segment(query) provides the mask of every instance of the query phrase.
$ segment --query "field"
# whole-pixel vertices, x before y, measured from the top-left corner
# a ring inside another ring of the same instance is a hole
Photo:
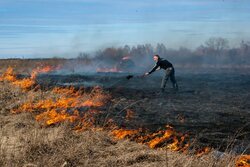
[[[46,75],[41,77],[41,81],[49,85],[58,85],[62,86],[69,85],[74,85],[75,87],[101,85],[111,93],[113,99],[117,105],[116,110],[119,111],[127,108],[134,111],[134,117],[129,123],[123,122],[118,122],[129,129],[140,128],[146,128],[154,131],[162,128],[166,125],[170,124],[177,130],[190,135],[197,140],[199,144],[210,146],[224,152],[230,144],[231,149],[239,153],[243,151],[249,153],[249,148],[250,130],[249,126],[250,118],[250,111],[249,113],[250,103],[249,101],[250,95],[247,90],[250,90],[250,79],[248,75],[226,74],[188,74],[177,77],[180,87],[178,93],[171,89],[171,85],[169,82],[165,93],[160,93],[159,87],[161,80],[161,76],[151,76],[147,78],[138,78],[127,80],[124,74],[100,74],[87,76],[77,75],[64,76],[58,75],[54,75],[50,76]]]
[[[161,75],[153,75],[146,78],[137,77],[127,80],[126,73],[63,74],[59,71],[50,73],[41,70],[31,77],[26,75],[15,75],[11,72],[2,76],[0,85],[1,89],[0,98],[1,102],[0,129],[1,138],[0,145],[0,166],[7,166],[198,166],[243,166],[248,164],[244,158],[249,159],[250,119],[250,92],[250,79],[249,74],[228,73],[213,73],[205,74],[183,73],[177,70],[177,79],[180,88],[178,92],[172,90],[169,82],[165,93],[159,93],[159,87],[161,79]]]

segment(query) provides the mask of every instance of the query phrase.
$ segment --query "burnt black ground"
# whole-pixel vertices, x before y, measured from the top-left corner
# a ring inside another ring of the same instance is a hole
[[[250,140],[250,75],[242,74],[188,74],[176,77],[179,85],[178,93],[171,89],[171,82],[168,83],[165,93],[161,94],[159,88],[162,76],[156,75],[149,76],[145,78],[133,78],[129,80],[126,79],[126,74],[99,73],[94,75],[43,75],[39,76],[38,81],[42,86],[67,86],[72,85],[76,87],[91,87],[96,85],[100,85],[112,95],[112,108],[108,107],[114,119],[118,122],[121,127],[130,129],[133,128],[145,128],[153,131],[161,129],[168,124],[173,126],[177,131],[189,134],[193,141],[195,140],[202,145],[210,146],[223,151],[232,149],[239,153],[245,151],[249,154]],[[124,119],[126,109],[130,109],[134,112],[134,116],[129,121]]]

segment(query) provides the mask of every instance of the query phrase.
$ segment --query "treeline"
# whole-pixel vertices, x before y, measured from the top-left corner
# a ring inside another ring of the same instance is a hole
[[[106,64],[113,64],[121,61],[124,57],[128,57],[135,62],[140,62],[139,64],[147,65],[148,63],[152,63],[152,55],[157,54],[168,59],[176,64],[184,66],[198,66],[209,65],[213,66],[238,65],[236,66],[250,65],[250,42],[241,41],[237,47],[229,47],[229,41],[224,38],[210,38],[201,45],[195,49],[190,49],[185,47],[181,47],[178,49],[172,49],[168,48],[163,44],[158,44],[155,46],[150,45],[152,44],[147,44],[134,46],[130,46],[126,45],[123,47],[116,48],[112,47],[97,51],[91,56],[85,53],[80,53],[77,58],[88,62],[91,61],[97,61]]]

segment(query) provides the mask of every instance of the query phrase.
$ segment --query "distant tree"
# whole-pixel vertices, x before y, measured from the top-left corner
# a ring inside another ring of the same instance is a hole
[[[96,59],[104,62],[110,64],[114,64],[114,63],[119,61],[121,59],[118,55],[117,57],[117,53],[118,53],[116,48],[110,47],[111,48],[107,48],[103,50],[98,51],[96,54]]]
[[[155,54],[158,54],[162,56],[166,56],[167,50],[164,44],[160,43],[159,42],[156,46],[155,52],[157,53]]]
[[[206,47],[204,45],[200,45],[199,48],[198,46],[194,52],[195,55],[200,56],[204,56],[206,53]]]
[[[239,49],[239,54],[238,52],[239,56],[240,54],[241,62],[247,63],[250,63],[250,41],[244,42],[246,41],[241,41]]]
[[[225,51],[225,49],[228,49],[229,47],[229,43],[227,39],[219,37],[216,38],[212,37],[213,38],[209,38],[205,43],[205,44],[207,48],[207,52],[210,56],[214,56],[214,61],[215,65],[218,65],[219,61],[222,60],[222,56]]]
[[[88,53],[80,52],[78,56],[77,55],[77,59],[84,59],[89,58],[89,54]]]
[[[129,54],[131,50],[130,47],[131,46],[125,45],[123,49],[127,54]]]
[[[240,52],[241,56],[247,56],[250,52],[250,42],[248,41],[249,42],[241,41],[240,46],[239,50],[240,48]]]
[[[91,64],[92,61],[89,54],[88,53],[80,52],[78,56],[76,61],[78,62],[76,63],[80,63],[80,62],[86,65],[89,64]]]
[[[213,38],[209,38],[205,43],[207,47],[216,51],[221,51],[225,49],[229,48],[229,43],[227,39],[219,37],[217,38],[211,37]]]
[[[146,54],[148,56],[152,56],[154,53],[154,49],[152,45],[150,44],[145,44]]]

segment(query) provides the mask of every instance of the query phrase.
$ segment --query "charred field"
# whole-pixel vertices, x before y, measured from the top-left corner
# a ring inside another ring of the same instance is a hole
[[[112,101],[116,104],[112,112],[118,117],[117,121],[121,127],[131,129],[145,128],[151,131],[162,129],[167,125],[172,125],[178,132],[187,133],[201,145],[215,148],[223,152],[230,148],[239,153],[243,151],[249,153],[249,148],[250,130],[249,126],[250,118],[250,103],[248,99],[250,98],[250,78],[248,74],[227,74],[223,73],[219,74],[189,74],[176,77],[180,88],[176,93],[172,88],[169,80],[165,93],[160,92],[161,75],[156,75],[145,78],[134,78],[130,80],[125,79],[127,74],[105,73],[100,73],[95,75],[44,75],[38,78],[39,82],[46,87],[56,85],[63,87],[73,85],[77,88],[84,87],[91,89],[92,86],[102,85],[104,89],[110,93],[112,97]],[[129,121],[124,120],[127,108],[133,111],[133,118]],[[120,115],[116,115],[120,110]]]
[[[37,74],[34,76],[10,74],[2,75],[1,84],[1,151],[0,165],[5,166],[142,166],[200,166],[204,165],[221,166],[243,166],[248,160],[238,161],[240,155],[249,155],[249,148],[250,130],[249,126],[250,118],[250,100],[250,79],[249,74],[214,73],[204,74],[198,74],[190,73],[176,76],[179,86],[178,92],[172,90],[169,81],[165,93],[158,93],[162,75],[153,75],[146,78],[135,77],[129,80],[126,79],[127,73],[68,74],[49,73]],[[23,86],[23,82],[28,82],[28,86]]]

